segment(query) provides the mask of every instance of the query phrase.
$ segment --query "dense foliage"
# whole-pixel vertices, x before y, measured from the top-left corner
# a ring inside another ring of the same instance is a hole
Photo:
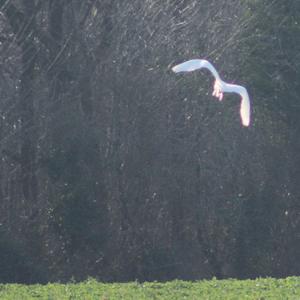
[[[104,281],[155,280],[217,278],[300,275],[300,167],[300,103],[300,2],[296,0],[229,0],[200,0],[147,1],[95,0],[80,1],[66,0],[0,0],[0,151],[1,155],[0,186],[0,282],[37,282],[79,280],[92,276]],[[212,79],[205,71],[182,76],[173,74],[169,69],[173,64],[194,57],[207,58],[213,62],[225,80],[237,82],[247,87],[253,106],[251,127],[243,128],[238,117],[239,97],[227,94],[222,104],[211,97]]]

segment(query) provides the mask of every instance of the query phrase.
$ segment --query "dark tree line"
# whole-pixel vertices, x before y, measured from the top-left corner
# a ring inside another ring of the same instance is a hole
[[[79,280],[92,276],[104,281],[155,280],[217,278],[299,275],[300,181],[299,103],[300,85],[300,5],[297,0],[259,0],[255,1],[185,0],[167,1],[163,4],[157,0],[143,1],[93,0],[83,1],[61,0],[0,0],[0,151],[1,155],[0,186],[0,282],[37,282]],[[211,97],[212,77],[206,71],[180,76],[173,75],[169,68],[176,63],[195,57],[207,58],[215,64],[226,81],[232,81],[247,86],[252,102],[252,125],[248,128],[241,127],[239,117],[239,97],[227,94],[222,104]]]

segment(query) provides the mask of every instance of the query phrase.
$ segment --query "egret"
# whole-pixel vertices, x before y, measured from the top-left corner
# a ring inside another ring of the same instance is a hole
[[[249,126],[250,122],[250,101],[249,96],[247,90],[243,86],[232,84],[227,83],[222,81],[218,73],[214,67],[209,61],[202,59],[192,59],[177,65],[172,68],[172,71],[176,73],[185,72],[190,72],[195,70],[204,68],[209,70],[215,78],[214,89],[212,95],[219,99],[221,102],[223,98],[223,93],[238,93],[241,97],[240,113],[242,124],[245,126]]]

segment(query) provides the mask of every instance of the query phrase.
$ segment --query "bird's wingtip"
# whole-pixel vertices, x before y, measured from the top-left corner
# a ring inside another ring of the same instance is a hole
[[[242,125],[245,127],[249,127],[250,123],[250,121],[243,121],[242,119]]]
[[[178,71],[176,67],[178,66],[174,66],[170,69],[175,73],[179,72]]]

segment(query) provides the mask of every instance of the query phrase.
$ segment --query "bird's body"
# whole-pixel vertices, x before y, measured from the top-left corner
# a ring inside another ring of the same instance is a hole
[[[190,72],[195,70],[204,68],[209,70],[215,78],[213,96],[217,97],[221,101],[223,98],[223,93],[236,93],[240,95],[242,99],[241,100],[240,113],[242,124],[245,126],[249,126],[250,122],[250,101],[247,90],[242,86],[233,84],[229,84],[221,80],[220,76],[212,64],[206,60],[200,59],[194,59],[187,61],[177,65],[172,68],[173,72],[177,73],[184,72]]]

